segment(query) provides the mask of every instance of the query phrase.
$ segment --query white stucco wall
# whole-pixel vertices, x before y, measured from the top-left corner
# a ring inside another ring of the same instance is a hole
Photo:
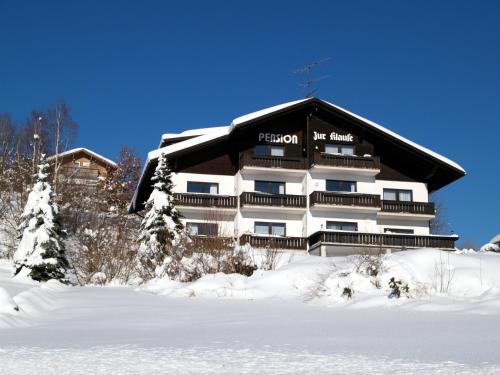
[[[254,208],[241,211],[238,206],[238,211],[218,220],[224,223],[220,225],[221,231],[239,236],[245,233],[254,233],[254,221],[277,222],[286,223],[286,231],[288,236],[308,236],[319,230],[326,229],[326,221],[357,222],[359,232],[383,233],[385,228],[413,229],[415,234],[425,235],[429,233],[428,220],[413,220],[407,217],[389,219],[377,218],[376,212],[357,212],[353,210],[318,210],[314,209],[295,213],[285,212],[278,208]],[[247,173],[242,174],[238,173],[234,176],[186,173],[173,174],[174,192],[187,192],[187,181],[214,182],[219,184],[219,195],[239,195],[243,192],[250,192],[255,191],[255,180],[274,181],[283,181],[286,185],[286,194],[303,195],[309,196],[313,191],[325,191],[327,179],[357,181],[357,193],[376,194],[382,196],[384,188],[413,190],[413,200],[417,202],[428,202],[427,186],[423,183],[381,180],[377,180],[372,176],[357,176],[350,173],[326,172],[317,172],[308,173],[303,176],[296,176],[272,174],[268,171]],[[183,221],[209,221],[207,211],[201,208],[197,213],[179,208],[186,217]]]
[[[236,192],[235,185],[236,176],[217,175],[209,174],[180,173],[175,173],[177,174],[172,174],[172,181],[174,185],[174,192],[181,193],[187,192],[187,181],[219,183],[219,195],[235,195]]]

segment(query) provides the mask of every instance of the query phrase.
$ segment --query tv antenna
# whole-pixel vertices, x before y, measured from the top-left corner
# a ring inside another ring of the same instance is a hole
[[[305,82],[298,85],[300,88],[304,89],[306,98],[312,97],[314,93],[316,93],[320,88],[313,85],[330,77],[327,75],[316,78],[312,78],[312,70],[332,59],[329,57],[308,64],[303,67],[293,70],[292,72],[297,75],[305,75]]]

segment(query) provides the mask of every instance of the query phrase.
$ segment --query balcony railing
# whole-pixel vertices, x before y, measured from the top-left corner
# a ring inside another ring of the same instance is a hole
[[[434,203],[420,202],[408,202],[394,201],[382,200],[382,212],[401,213],[421,214],[430,215],[435,215],[435,207]]]
[[[231,237],[207,236],[192,235],[190,237],[192,241],[192,245],[195,251],[197,250],[214,251],[225,250],[229,249],[234,248],[235,240]]]
[[[96,168],[82,167],[62,167],[59,172],[61,177],[74,179],[91,180],[97,180],[100,175],[100,171]]]
[[[302,208],[306,208],[306,196],[300,195],[274,194],[268,194],[256,192],[243,192],[240,196],[240,205],[243,206],[247,205],[256,206],[288,207]]]
[[[175,193],[174,196],[177,205],[181,206],[204,207],[232,208],[237,208],[237,197],[235,196],[214,195],[208,194],[182,193]]]
[[[321,165],[343,168],[371,169],[378,170],[380,169],[380,157],[369,157],[349,155],[343,155],[315,152],[314,155],[314,164]]]
[[[323,243],[349,245],[364,245],[401,248],[420,248],[425,247],[445,249],[454,249],[457,237],[453,236],[441,236],[401,234],[377,233],[369,233],[338,231],[319,231],[309,237],[309,245],[311,246],[317,243]]]
[[[337,206],[347,206],[368,207],[372,207],[376,208],[381,206],[381,201],[379,195],[366,194],[346,193],[329,192],[321,191],[315,191],[310,194],[310,205],[312,206],[317,204]]]
[[[261,155],[255,155],[251,153],[245,152],[240,154],[240,170],[244,167],[260,167],[271,168],[294,169],[307,169],[306,159],[302,158],[292,158],[275,156]]]
[[[274,249],[307,250],[307,239],[303,237],[280,237],[264,236],[245,234],[240,237],[240,244],[242,245],[248,243],[253,247],[258,248],[264,248],[268,247]]]

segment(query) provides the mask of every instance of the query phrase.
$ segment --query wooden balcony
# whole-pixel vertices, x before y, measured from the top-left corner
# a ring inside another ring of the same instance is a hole
[[[356,169],[371,170],[380,171],[380,157],[366,157],[362,156],[346,155],[332,154],[321,152],[315,152],[314,154],[313,161],[315,165],[331,167],[344,168]]]
[[[302,158],[292,158],[275,156],[261,155],[254,155],[253,153],[245,152],[240,154],[240,169],[247,167],[274,168],[286,169],[301,170],[307,170],[307,164],[306,159]]]
[[[247,206],[263,206],[276,207],[299,208],[306,208],[306,196],[300,195],[274,194],[268,194],[256,192],[243,192],[240,196],[240,204],[242,207]]]
[[[303,237],[282,237],[264,236],[245,234],[240,237],[240,244],[242,245],[248,243],[255,248],[265,248],[289,250],[307,250],[307,239]]]
[[[319,205],[338,206],[364,207],[373,208],[379,208],[381,205],[380,195],[350,193],[332,192],[320,191],[315,191],[310,194],[310,206]]]
[[[237,197],[235,196],[214,195],[208,194],[184,193],[175,193],[174,197],[178,206],[203,207],[210,208],[208,207],[225,208],[237,208]]]
[[[394,201],[382,200],[382,212],[393,213],[413,214],[430,215],[435,215],[435,207],[434,203],[429,202],[408,202]]]
[[[62,167],[59,172],[59,176],[63,178],[69,179],[92,180],[97,180],[100,175],[100,171],[95,168],[85,167],[81,167],[75,166],[77,167]]]
[[[213,251],[226,250],[230,249],[234,247],[235,242],[234,238],[230,237],[208,236],[193,235],[189,237],[192,241],[191,245],[192,245],[194,252],[199,250],[204,251]]]
[[[458,237],[454,236],[443,236],[400,234],[380,233],[369,233],[338,231],[319,231],[309,237],[309,245],[312,246],[318,243],[325,244],[354,245],[366,245],[378,247],[389,247],[405,249],[408,248],[421,248],[426,247],[444,249],[454,249],[456,241]]]

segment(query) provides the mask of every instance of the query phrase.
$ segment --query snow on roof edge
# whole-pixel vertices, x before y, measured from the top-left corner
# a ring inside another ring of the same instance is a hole
[[[299,103],[311,100],[313,98],[307,98],[285,103],[270,107],[259,110],[233,119],[231,123],[231,129],[238,125],[275,112],[281,110]]]
[[[231,130],[229,126],[224,127],[220,127],[222,129],[202,135],[192,138],[161,148],[153,150],[148,153],[148,161],[158,158],[160,154],[164,153],[168,155],[169,154],[191,147],[202,144],[221,137],[225,136],[229,134]]]
[[[224,129],[230,127],[226,125],[223,126],[219,126],[206,128],[192,129],[186,130],[180,133],[166,133],[162,135],[162,140],[173,138],[191,136],[198,136],[207,134]]]
[[[58,154],[59,155],[56,156],[61,157],[74,153],[84,151],[99,159],[100,159],[116,167],[118,167],[117,163],[99,154],[89,149],[82,147],[78,147],[80,148],[76,148],[68,150]],[[48,156],[47,160],[55,159],[56,155],[53,155],[49,157]]]
[[[325,103],[356,118],[380,130],[385,133],[390,135],[429,155],[459,170],[466,174],[466,170],[457,163],[438,153],[416,143],[398,134],[393,131],[388,129],[381,125],[365,118],[347,110],[341,107],[327,101],[320,99],[318,99]]]

